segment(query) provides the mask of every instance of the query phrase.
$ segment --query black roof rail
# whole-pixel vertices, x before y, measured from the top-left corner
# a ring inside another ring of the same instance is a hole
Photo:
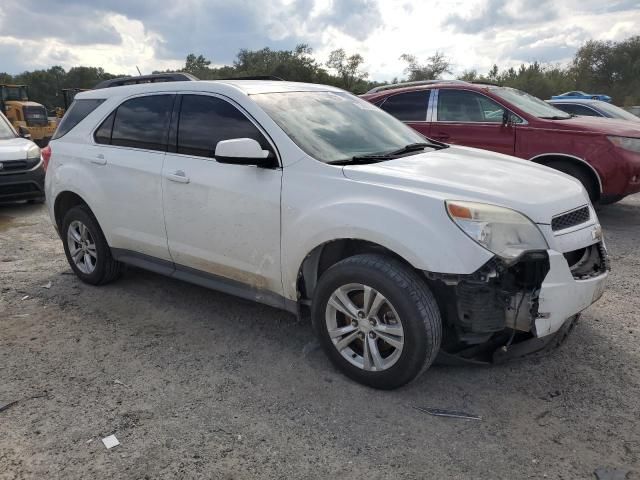
[[[285,81],[284,79],[276,76],[270,75],[258,75],[254,76],[248,76],[234,77],[230,77],[219,79],[220,80],[264,80],[281,81]]]
[[[392,89],[408,87],[424,85],[428,85],[446,83],[459,83],[463,84],[470,83],[465,81],[452,79],[453,80],[429,80],[415,81],[403,82],[392,84],[382,85],[374,88],[365,93],[367,94],[379,92]]]
[[[480,85],[496,86],[500,87],[501,85],[498,84],[493,82],[479,80],[469,81],[468,83]]]
[[[103,81],[97,84],[93,89],[100,89],[128,85],[151,83],[171,82],[182,81],[198,81],[199,79],[193,75],[183,72],[169,72],[165,73],[147,75],[124,77],[120,77]]]

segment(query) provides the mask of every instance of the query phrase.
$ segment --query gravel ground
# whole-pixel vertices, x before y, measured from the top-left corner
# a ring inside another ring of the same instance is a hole
[[[564,345],[542,359],[526,359],[495,367],[434,367],[410,386],[391,392],[374,391],[343,378],[314,345],[311,326],[283,312],[132,268],[119,282],[99,288],[83,285],[71,272],[43,205],[0,206],[0,406],[18,401],[0,413],[0,479],[150,478],[463,478],[496,479],[533,478],[568,479],[593,478],[596,467],[628,468],[628,478],[640,478],[640,256],[640,194],[599,211],[614,265],[607,291],[598,303],[588,309]],[[460,409],[482,416],[481,421],[433,417],[416,410],[414,406]],[[107,451],[100,438],[114,433],[122,444]]]

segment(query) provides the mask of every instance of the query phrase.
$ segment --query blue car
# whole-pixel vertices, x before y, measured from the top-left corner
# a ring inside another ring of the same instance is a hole
[[[611,102],[612,98],[610,96],[602,94],[591,94],[580,91],[571,91],[556,95],[551,97],[552,100],[577,99],[588,99],[599,100],[607,102]]]
[[[581,116],[590,116],[610,118],[635,122],[640,122],[640,117],[634,115],[630,112],[611,104],[599,100],[583,99],[574,99],[569,97],[565,97],[561,99],[548,100],[547,102],[557,108],[571,114]]]

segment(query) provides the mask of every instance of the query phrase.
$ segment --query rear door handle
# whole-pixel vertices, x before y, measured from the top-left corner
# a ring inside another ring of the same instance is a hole
[[[175,172],[166,174],[166,178],[171,181],[173,181],[178,183],[182,183],[186,184],[190,182],[190,179],[185,175],[184,171],[180,170],[176,170]]]
[[[105,165],[107,162],[103,154],[97,154],[95,157],[90,160],[92,164],[93,163],[99,165]]]

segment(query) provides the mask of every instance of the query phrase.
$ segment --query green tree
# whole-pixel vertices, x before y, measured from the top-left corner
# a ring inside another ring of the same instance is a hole
[[[407,54],[401,54],[400,59],[406,62],[407,66],[404,71],[408,76],[409,81],[431,80],[438,79],[445,73],[451,73],[451,64],[443,52],[436,51],[436,53],[428,58],[426,64],[420,63],[415,55]]]
[[[341,80],[341,86],[348,90],[352,90],[354,86],[368,77],[369,74],[359,69],[364,62],[364,58],[359,54],[353,54],[348,56],[344,49],[338,49],[331,52],[326,65],[337,72]]]

